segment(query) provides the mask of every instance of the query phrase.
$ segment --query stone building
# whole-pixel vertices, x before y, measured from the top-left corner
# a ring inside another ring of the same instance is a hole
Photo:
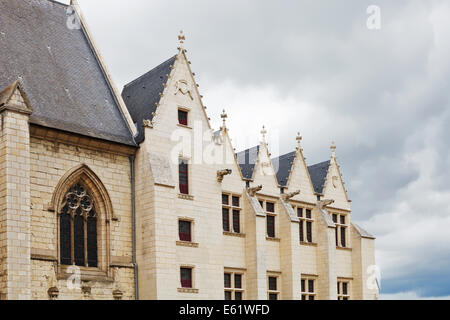
[[[375,266],[374,237],[352,222],[350,202],[342,179],[333,144],[330,160],[310,167],[306,165],[299,134],[295,151],[275,159],[271,158],[263,129],[260,146],[235,154],[226,126],[227,114],[222,114],[223,125],[218,132],[212,129],[183,45],[184,35],[179,36],[181,44],[176,55],[126,86],[120,95],[111,80],[75,0],[69,6],[50,0],[0,0],[0,299],[281,299],[378,299],[378,288],[370,270]]]

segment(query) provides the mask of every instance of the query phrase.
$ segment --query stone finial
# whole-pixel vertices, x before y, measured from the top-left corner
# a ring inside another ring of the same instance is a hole
[[[330,148],[332,152],[332,157],[335,158],[336,156],[336,146],[334,141],[333,141]]]
[[[300,150],[301,148],[301,143],[303,138],[302,137],[299,131],[296,138],[296,140],[298,145],[297,149]]]
[[[262,143],[266,143],[266,137],[267,131],[264,125],[261,132],[262,136]]]
[[[180,30],[180,34],[178,35],[178,39],[180,43],[180,46],[183,47],[183,44],[186,39],[185,35],[183,31],[184,30]]]
[[[225,132],[226,128],[226,120],[228,117],[227,113],[226,112],[224,108],[222,115],[221,113],[221,117],[223,121],[223,125],[222,130],[224,130]]]

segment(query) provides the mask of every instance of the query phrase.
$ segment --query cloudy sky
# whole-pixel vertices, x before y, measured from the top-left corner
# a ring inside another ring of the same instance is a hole
[[[450,299],[450,89],[450,4],[447,0],[414,1],[360,0],[350,1],[188,0],[78,0],[101,52],[119,88],[167,59],[176,53],[178,31],[184,29],[187,39],[185,45],[214,127],[219,128],[221,110],[225,107],[229,115],[229,125],[235,146],[239,150],[257,143],[262,125],[268,127],[273,155],[294,151],[296,132],[302,132],[305,154],[309,165],[328,159],[330,142],[334,140],[338,147],[338,157],[353,206],[353,219],[377,236],[377,260],[382,272],[382,297],[389,299]],[[368,5],[377,5],[381,10],[381,30],[367,29]]]

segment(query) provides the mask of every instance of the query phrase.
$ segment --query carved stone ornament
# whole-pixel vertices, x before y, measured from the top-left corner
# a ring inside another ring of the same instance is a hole
[[[188,95],[192,101],[193,99],[194,101],[193,97],[192,90],[187,80],[178,80],[177,82],[176,80],[175,87],[176,90],[175,95],[177,95],[179,91],[180,92],[184,95]]]
[[[298,195],[302,192],[299,190],[296,191],[291,193],[283,194],[281,196],[284,201],[285,201],[289,200],[297,195]]]
[[[255,196],[257,192],[261,191],[263,187],[264,186],[260,185],[259,186],[251,188],[248,188],[247,190],[250,196],[253,197]]]
[[[333,176],[332,179],[332,183],[334,188],[337,189],[338,184],[338,180],[339,180],[337,176]]]
[[[153,128],[153,122],[150,120],[143,120],[143,123],[144,127],[149,128]]]

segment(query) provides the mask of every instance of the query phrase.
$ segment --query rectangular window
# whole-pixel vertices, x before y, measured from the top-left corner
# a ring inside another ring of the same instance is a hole
[[[350,282],[348,281],[338,281],[337,284],[337,286],[338,300],[350,300]]]
[[[244,289],[243,288],[243,275],[239,273],[229,272],[227,272],[223,275],[225,276],[224,280],[225,294],[225,300],[243,300]]]
[[[275,213],[275,204],[271,202],[266,202],[266,211],[271,213]]]
[[[274,276],[268,276],[268,299],[271,300],[278,300],[278,299],[280,293],[278,290],[278,277]]]
[[[230,224],[229,209],[225,208],[222,209],[223,225],[223,230],[227,232],[230,232]]]
[[[181,286],[183,288],[193,288],[192,283],[192,268],[190,268],[182,267],[181,269],[180,267]]]
[[[275,238],[275,216],[269,215],[267,215],[267,236],[270,238]]]
[[[182,110],[178,110],[178,120],[180,125],[184,125],[187,126],[188,124],[188,112]]]
[[[189,194],[188,181],[188,164],[186,160],[180,159],[179,164],[179,181],[180,193],[188,195]]]
[[[313,243],[313,224],[314,220],[312,214],[312,210],[310,209],[306,209],[301,207],[297,207],[297,214],[299,218],[299,229],[300,241],[301,243],[305,242],[309,243]]]
[[[233,210],[233,231],[236,233],[240,233],[240,211],[238,210]]]
[[[308,221],[306,222],[307,230],[307,242],[312,243],[312,222]]]
[[[191,227],[191,223],[190,221],[186,221],[180,220],[179,223],[179,237],[180,241],[192,242]]]
[[[301,280],[302,300],[316,300],[315,282],[316,280],[315,278],[307,277],[303,277]]]
[[[275,277],[269,277],[269,290],[272,291],[277,291],[277,278]]]
[[[346,248],[348,245],[347,240],[348,220],[346,215],[342,214],[332,214],[332,219],[336,226],[335,231],[336,242],[336,246],[339,247]]]
[[[224,276],[224,287],[227,288],[231,288],[231,279],[232,274],[229,273],[225,273]]]
[[[240,196],[227,194],[223,193],[222,196],[222,208],[223,228],[224,232],[231,232],[241,234],[241,222],[240,215],[242,210],[240,206],[241,202],[240,200]],[[231,198],[231,203],[229,202]]]

